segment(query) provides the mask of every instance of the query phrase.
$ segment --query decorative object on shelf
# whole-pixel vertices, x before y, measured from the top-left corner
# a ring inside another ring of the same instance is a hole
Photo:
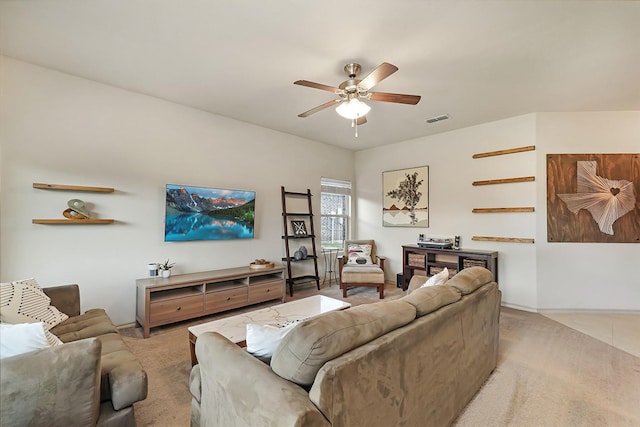
[[[157,277],[158,275],[160,265],[157,263],[150,263],[148,264],[149,276],[152,277]]]
[[[638,190],[640,186],[640,154],[547,154],[547,241],[552,242],[628,243],[640,243],[640,214],[638,210]]]
[[[428,166],[383,172],[383,226],[396,227],[429,227],[428,202]]]
[[[222,189],[166,184],[165,228],[165,241],[221,240],[240,239],[254,239],[255,203],[256,192],[251,191]]]
[[[300,250],[296,250],[294,253],[294,259],[297,261],[299,261],[303,259],[303,254]]]
[[[454,238],[446,238],[428,237],[424,238],[418,242],[418,246],[428,248],[430,247],[435,248],[448,249],[452,248],[454,242]]]
[[[307,236],[307,232],[305,222],[302,220],[292,220],[291,223],[292,227],[293,235],[297,237],[302,237]]]
[[[300,246],[299,250],[302,254],[302,259],[306,259],[308,256],[308,251],[306,247],[307,246],[301,245],[303,246]]]
[[[273,262],[262,259],[255,259],[255,261],[250,263],[249,267],[253,269],[267,269],[274,268],[275,264]]]
[[[79,199],[72,199],[67,202],[68,209],[64,211],[66,212],[70,210],[76,214],[85,218],[89,218],[90,214],[86,206],[84,201]]]
[[[161,276],[167,278],[165,277],[170,277],[171,273],[171,269],[175,264],[176,263],[171,263],[169,259],[168,258],[165,262],[159,265],[159,268],[161,272]]]

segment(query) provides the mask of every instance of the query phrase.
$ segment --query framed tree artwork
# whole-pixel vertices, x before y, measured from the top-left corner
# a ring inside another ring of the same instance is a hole
[[[394,227],[429,227],[429,214],[428,191],[429,185],[428,166],[421,166],[412,168],[383,172],[383,226]]]

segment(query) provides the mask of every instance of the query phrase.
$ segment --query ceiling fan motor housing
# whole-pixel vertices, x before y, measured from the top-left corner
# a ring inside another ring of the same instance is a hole
[[[345,65],[344,70],[347,75],[348,75],[349,79],[343,82],[339,86],[339,88],[345,91],[347,96],[354,93],[359,92],[357,86],[361,80],[355,78],[361,69],[360,64],[355,63],[352,63]]]

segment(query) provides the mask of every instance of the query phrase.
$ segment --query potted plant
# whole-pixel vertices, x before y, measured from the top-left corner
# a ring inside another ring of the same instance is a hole
[[[175,264],[176,263],[171,263],[169,259],[168,258],[165,262],[159,265],[159,269],[161,270],[161,276],[167,278],[165,277],[170,277],[171,273],[171,269]]]

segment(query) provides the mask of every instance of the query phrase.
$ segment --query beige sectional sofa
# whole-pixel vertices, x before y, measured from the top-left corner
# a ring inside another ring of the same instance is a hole
[[[0,422],[1,426],[136,426],[133,403],[146,399],[147,393],[147,376],[141,364],[125,344],[116,328],[104,310],[93,309],[81,314],[79,289],[77,285],[66,285],[42,289],[51,299],[51,305],[70,317],[49,331],[59,337],[63,344],[2,359],[0,376],[1,386],[0,392],[2,412]]]
[[[501,293],[489,270],[479,267],[471,267],[460,272],[442,286],[419,287],[425,280],[416,275],[411,281],[407,295],[397,300],[361,305],[342,311],[326,313],[298,324],[286,335],[275,351],[269,365],[265,364],[217,333],[205,333],[198,338],[196,349],[199,364],[192,369],[190,385],[192,396],[191,426],[302,426],[306,427],[323,426],[345,427],[370,426],[448,426],[454,421],[496,367]]]

